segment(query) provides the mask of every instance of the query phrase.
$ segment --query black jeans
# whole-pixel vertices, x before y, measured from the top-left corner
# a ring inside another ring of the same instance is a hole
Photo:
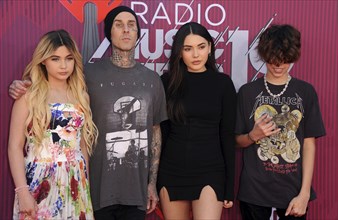
[[[242,218],[244,220],[269,220],[271,215],[272,209],[272,207],[266,207],[255,205],[248,203],[240,201],[240,207]],[[285,216],[286,209],[276,209],[277,214],[279,218],[279,220],[306,220],[306,214],[300,217],[290,216]]]
[[[96,220],[144,220],[146,215],[146,212],[141,210],[136,207],[138,206],[118,205],[113,205],[111,206],[105,207],[96,211],[94,211],[94,216]]]

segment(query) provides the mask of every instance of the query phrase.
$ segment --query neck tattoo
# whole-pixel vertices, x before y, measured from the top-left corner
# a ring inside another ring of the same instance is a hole
[[[129,68],[133,67],[136,63],[135,59],[134,58],[134,50],[129,51],[125,52],[119,51],[119,50],[115,48],[112,53],[111,62],[117,66],[125,68]]]
[[[288,87],[290,81],[292,77],[289,74],[286,82],[286,83],[283,89],[280,93],[276,94],[273,94],[268,87],[267,81],[266,79],[266,75],[264,75],[264,84],[267,91],[269,95],[273,97],[274,98],[279,97],[284,94],[284,93]]]

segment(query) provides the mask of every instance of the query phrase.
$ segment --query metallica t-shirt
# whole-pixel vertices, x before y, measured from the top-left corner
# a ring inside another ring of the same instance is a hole
[[[319,107],[317,95],[313,87],[309,84],[298,79],[292,78],[284,94],[275,98],[269,95],[264,85],[263,78],[259,79],[243,86],[239,89],[237,118],[235,134],[245,134],[252,130],[256,120],[264,114],[272,115],[274,123],[282,130],[274,135],[262,139],[248,147],[243,149],[243,165],[241,175],[238,199],[245,202],[266,207],[287,208],[290,201],[299,194],[301,188],[302,178],[302,154],[304,138],[315,137],[319,137],[325,135],[325,131]],[[277,86],[268,83],[269,88],[273,94],[278,94],[283,90],[284,85]],[[310,200],[315,199],[315,192],[311,190]]]
[[[116,66],[107,58],[98,62],[86,65],[85,71],[86,75],[86,80],[89,92],[94,123],[97,125],[99,133],[98,143],[90,160],[90,176],[92,203],[95,210],[108,206],[117,204],[138,206],[142,210],[146,210],[148,175],[150,161],[149,154],[152,137],[153,125],[159,125],[160,122],[167,119],[166,110],[166,104],[163,86],[159,75],[138,63],[132,68],[121,68]]]

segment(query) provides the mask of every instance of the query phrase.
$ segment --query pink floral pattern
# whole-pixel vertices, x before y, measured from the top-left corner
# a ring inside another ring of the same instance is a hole
[[[37,219],[93,219],[93,212],[90,195],[89,185],[86,170],[86,164],[80,148],[81,131],[84,121],[84,116],[77,106],[72,104],[56,103],[50,105],[52,116],[49,128],[45,133],[45,138],[39,155],[34,155],[34,148],[33,139],[27,140],[27,155],[25,156],[26,170],[26,177],[30,192],[36,200],[38,205]],[[19,210],[17,196],[15,200],[13,215],[13,219],[19,219]]]

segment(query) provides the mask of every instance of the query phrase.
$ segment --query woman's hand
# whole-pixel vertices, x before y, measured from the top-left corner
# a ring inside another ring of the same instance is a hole
[[[233,205],[233,201],[224,200],[223,207],[226,208],[231,208]]]
[[[26,189],[22,189],[21,191],[16,194],[18,195],[19,207],[20,219],[29,220],[34,220],[36,219],[36,215],[38,208],[36,201],[31,194],[28,189],[27,187]]]

